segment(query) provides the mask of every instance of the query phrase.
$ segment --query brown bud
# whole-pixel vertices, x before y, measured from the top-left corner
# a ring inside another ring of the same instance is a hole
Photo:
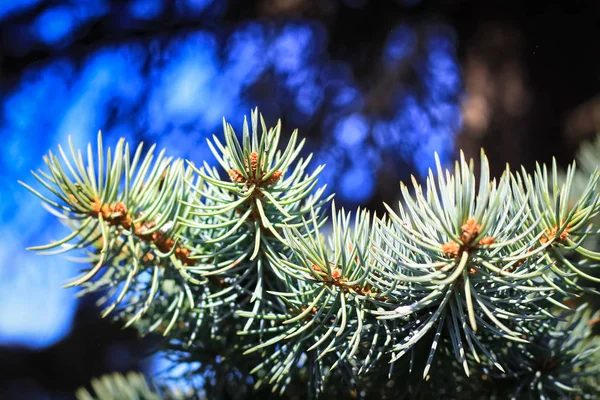
[[[102,204],[99,198],[93,198],[95,199],[90,202],[90,206],[92,207],[94,213],[98,214],[100,213],[102,208]]]
[[[117,213],[118,214],[121,216],[126,214],[128,210],[124,203],[120,202],[117,202],[113,207],[113,213]]]
[[[258,153],[254,152],[253,151],[250,155],[250,162],[251,170],[253,173],[256,172],[258,164]]]
[[[112,212],[113,211],[111,206],[109,204],[105,204],[101,206],[101,210],[102,216],[106,219],[107,219],[111,216]]]
[[[457,257],[460,250],[460,248],[459,244],[453,241],[449,241],[449,242],[443,244],[442,246],[442,250],[445,254],[453,257]]]
[[[492,237],[487,237],[487,236],[483,238],[479,241],[480,246],[481,245],[489,245],[494,243],[495,241],[496,240]]]
[[[232,181],[239,183],[243,183],[247,180],[246,179],[239,170],[233,169],[231,170],[229,170],[228,173]]]
[[[461,240],[466,244],[470,244],[475,238],[479,233],[481,226],[477,224],[475,219],[471,218],[466,221],[461,227],[462,231]]]
[[[282,175],[282,171],[276,170],[265,182],[266,187],[275,183],[279,180]]]
[[[331,271],[332,280],[337,281],[341,278],[342,274],[342,272],[340,269],[336,268]]]
[[[544,244],[551,240],[555,238],[558,231],[558,228],[559,227],[555,226],[550,229],[546,229],[545,232],[544,236],[543,236],[539,239],[540,243]],[[568,225],[567,228],[560,234],[558,239],[561,241],[565,241],[568,237],[568,227],[569,229]]]

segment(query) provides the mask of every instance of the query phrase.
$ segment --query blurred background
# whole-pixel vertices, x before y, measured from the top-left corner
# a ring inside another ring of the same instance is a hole
[[[152,371],[161,362],[141,358],[149,342],[137,340],[135,332],[120,329],[99,318],[92,299],[75,300],[74,291],[60,288],[67,278],[77,275],[77,265],[59,257],[39,258],[23,248],[62,237],[63,229],[16,181],[34,182],[28,171],[43,167],[42,156],[72,135],[77,146],[83,146],[101,130],[112,146],[120,136],[132,142],[155,142],[173,155],[213,163],[205,138],[220,133],[223,115],[237,128],[256,105],[270,126],[281,117],[286,134],[297,128],[308,141],[305,151],[315,153],[313,165],[328,164],[321,178],[336,195],[336,203],[352,208],[360,205],[381,212],[382,202],[395,203],[401,181],[413,174],[421,180],[433,164],[435,151],[448,166],[462,148],[468,157],[478,158],[480,147],[485,149],[497,176],[507,163],[531,167],[535,161],[548,162],[555,155],[562,166],[571,161],[579,144],[594,137],[600,126],[600,1],[592,0],[549,2],[542,8],[527,1],[419,0],[0,0],[0,295],[0,399],[28,399],[64,398],[93,377],[109,371]]]

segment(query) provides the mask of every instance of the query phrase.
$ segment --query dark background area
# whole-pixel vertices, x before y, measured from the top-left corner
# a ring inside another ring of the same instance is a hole
[[[562,166],[571,161],[579,144],[594,137],[600,125],[600,2],[592,0],[538,3],[522,1],[426,0],[383,1],[369,0],[89,1],[0,1],[0,137],[4,146],[0,154],[0,235],[5,238],[0,261],[0,399],[64,398],[93,377],[109,371],[152,370],[153,363],[142,357],[153,339],[138,340],[135,333],[100,319],[91,299],[72,301],[74,291],[58,289],[75,270],[69,262],[26,254],[24,247],[61,236],[58,227],[16,182],[41,165],[41,156],[71,135],[83,145],[101,128],[110,141],[119,136],[158,143],[177,156],[212,162],[204,138],[219,131],[223,115],[240,129],[243,116],[257,105],[270,125],[281,117],[286,134],[298,127],[317,163],[328,163],[323,179],[337,195],[336,202],[349,207],[363,206],[382,212],[382,202],[395,203],[399,193],[398,182],[414,174],[421,180],[432,163],[434,150],[449,167],[462,148],[467,157],[478,158],[480,146],[486,149],[494,174],[500,175],[506,164],[531,166],[556,156]]]

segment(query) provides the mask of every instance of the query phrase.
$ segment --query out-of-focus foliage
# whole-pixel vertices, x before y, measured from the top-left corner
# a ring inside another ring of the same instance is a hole
[[[79,389],[76,394],[78,400],[114,400],[118,399],[125,400],[160,400],[165,399],[176,400],[191,399],[193,398],[191,394],[186,395],[182,392],[171,391],[165,388],[161,389],[149,384],[146,379],[142,374],[132,372],[126,375],[118,374],[109,375],[91,380],[91,392],[84,388]],[[201,399],[201,397],[195,397],[194,398]]]
[[[600,165],[600,135],[597,135],[593,141],[583,143],[578,150],[576,157],[578,168],[578,172],[574,178],[573,186],[576,193],[583,193],[586,186],[586,176],[588,176],[596,170]]]
[[[600,135],[597,135],[592,141],[584,142],[577,151],[576,158],[578,169],[573,177],[573,191],[575,198],[585,192],[586,188],[586,178],[600,167]],[[589,233],[583,243],[585,247],[593,249],[600,249],[600,231],[596,230]],[[594,305],[595,310],[600,308],[600,297],[594,293],[588,296],[587,301]],[[596,277],[600,275],[596,270],[583,265],[583,270]],[[598,226],[600,222],[600,218],[596,215],[593,220],[594,226]],[[567,179],[564,173],[560,176],[561,182]],[[600,285],[595,284],[594,288],[598,290]]]

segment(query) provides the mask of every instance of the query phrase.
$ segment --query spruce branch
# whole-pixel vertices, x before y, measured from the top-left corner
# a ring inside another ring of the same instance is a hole
[[[89,144],[86,154],[69,144],[69,155],[60,147],[45,158],[48,170],[32,173],[49,194],[22,183],[73,232],[57,242],[30,248],[43,254],[84,253],[88,268],[68,286],[81,286],[80,294],[99,293],[104,316],[110,315],[138,328],[142,334],[157,331],[168,337],[162,348],[182,362],[200,361],[199,375],[217,374],[231,384],[244,385],[251,374],[256,388],[267,387],[282,394],[299,381],[308,383],[308,395],[331,394],[360,397],[387,392],[380,387],[396,380],[412,380],[405,395],[414,398],[443,395],[462,397],[486,392],[486,383],[524,377],[526,386],[511,388],[513,396],[589,395],[598,390],[597,363],[588,344],[596,341],[582,326],[596,318],[570,307],[600,280],[593,272],[600,257],[588,238],[598,232],[594,219],[600,210],[599,171],[592,171],[582,186],[573,163],[562,180],[556,164],[513,172],[508,166],[499,179],[491,178],[485,153],[481,152],[479,180],[475,178],[475,163],[461,155],[452,172],[442,168],[439,158],[423,186],[413,178],[412,190],[401,184],[402,201],[396,210],[386,205],[387,213],[379,218],[362,209],[351,214],[332,205],[330,234],[324,235],[329,198],[317,184],[323,165],[308,173],[311,156],[300,158],[303,142],[294,130],[287,144],[280,147],[281,123],[269,129],[255,109],[239,135],[224,121],[224,142],[215,137],[208,143],[221,169],[167,157],[163,151],[155,155],[153,145],[144,156],[141,144],[131,155],[129,146],[121,139],[114,149],[104,147],[100,133],[96,151]],[[559,355],[561,362],[537,377],[531,360],[539,349]],[[569,331],[587,332],[576,341],[560,340]],[[449,388],[444,373],[459,383]],[[514,360],[526,366],[519,371]],[[564,327],[563,320],[576,321]]]
[[[359,351],[366,354],[370,351],[364,348],[366,340],[372,342],[372,331],[376,330],[377,321],[364,313],[368,298],[378,297],[377,291],[367,279],[372,262],[369,252],[372,218],[368,212],[358,210],[353,223],[351,215],[333,207],[332,234],[326,241],[319,231],[319,221],[313,211],[311,221],[304,221],[304,234],[294,227],[285,228],[284,233],[292,251],[288,256],[280,252],[272,261],[283,266],[282,270],[286,276],[286,290],[269,292],[286,305],[284,312],[275,312],[255,317],[273,322],[270,329],[271,337],[250,349],[246,353],[261,352],[263,361],[252,371],[266,371],[265,380],[278,389],[284,390],[295,370],[309,362],[308,368],[313,370],[310,383],[318,393],[322,391],[328,375],[339,366],[343,373],[352,369],[352,364],[361,358],[357,357]],[[270,347],[276,347],[274,352],[263,351]],[[372,364],[367,357],[365,369]],[[264,332],[256,331],[250,334],[260,334]],[[350,380],[352,372],[346,374]]]
[[[403,356],[429,332],[436,329],[424,373],[426,378],[445,328],[450,338],[456,359],[462,364],[466,375],[470,374],[468,354],[478,364],[483,353],[500,371],[504,369],[486,345],[489,335],[518,343],[527,343],[532,333],[528,322],[556,318],[547,309],[549,304],[561,305],[568,296],[581,296],[583,289],[577,278],[595,279],[581,272],[562,254],[579,250],[579,255],[587,255],[564,238],[567,225],[574,228],[568,232],[575,237],[583,236],[592,216],[598,213],[597,175],[591,175],[586,193],[568,213],[565,208],[569,193],[569,182],[549,188],[544,168],[538,168],[534,178],[524,171],[522,177],[513,175],[508,168],[497,183],[489,178],[487,158],[481,153],[481,181],[476,185],[472,161],[468,164],[463,156],[456,164],[454,175],[443,171],[437,158],[437,180],[430,170],[425,191],[414,181],[414,196],[402,185],[403,202],[397,214],[388,207],[389,219],[380,221],[378,234],[374,235],[375,247],[374,255],[384,276],[380,281],[388,287],[383,289],[390,299],[379,309],[371,312],[381,319],[401,321],[402,325],[392,347],[392,362]],[[556,226],[556,214],[561,221],[556,231],[549,235],[548,226]],[[564,265],[578,273],[565,274],[560,268]],[[554,164],[553,178],[557,170]],[[547,201],[552,196],[556,201]]]
[[[312,212],[319,214],[322,207],[330,198],[322,199],[325,186],[315,190],[318,175],[323,167],[318,167],[311,175],[306,172],[311,156],[297,160],[305,140],[298,143],[297,131],[293,132],[284,150],[278,149],[281,133],[280,122],[275,128],[267,129],[264,120],[260,117],[260,133],[258,111],[254,110],[251,116],[251,129],[245,119],[240,143],[232,127],[224,121],[225,145],[215,137],[209,145],[220,165],[228,177],[223,179],[216,168],[212,168],[205,163],[203,168],[194,170],[206,184],[193,204],[189,204],[193,209],[189,217],[180,219],[183,224],[197,230],[198,238],[192,239],[197,245],[197,251],[207,255],[214,255],[212,261],[189,271],[194,275],[216,277],[237,290],[224,289],[221,293],[212,294],[208,308],[225,301],[236,301],[236,314],[247,319],[242,332],[248,331],[253,325],[257,316],[285,306],[278,299],[267,294],[268,290],[282,290],[284,286],[279,264],[272,262],[273,255],[281,252],[290,253],[288,241],[282,236],[282,229],[289,226],[301,226],[302,217]],[[261,331],[268,328],[261,322]],[[320,225],[325,221],[320,215]]]
[[[131,156],[129,145],[120,140],[114,150],[108,148],[105,153],[101,132],[97,142],[97,156],[88,145],[86,163],[81,151],[76,151],[69,140],[70,156],[59,146],[60,159],[51,152],[45,159],[49,172],[40,171],[33,176],[58,199],[50,199],[28,185],[22,184],[43,200],[47,209],[67,224],[74,231],[66,237],[50,244],[29,248],[45,254],[59,254],[71,251],[83,252],[86,256],[78,260],[92,266],[84,274],[66,285],[83,287],[79,295],[97,291],[104,294],[98,301],[100,305],[105,305],[102,315],[114,314],[120,318],[126,318],[126,326],[141,320],[151,310],[152,317],[142,324],[149,332],[160,327],[167,334],[181,318],[184,309],[191,310],[194,306],[194,293],[183,268],[191,263],[191,250],[178,238],[189,236],[182,225],[174,223],[178,217],[186,216],[191,210],[181,201],[190,199],[194,194],[192,189],[201,185],[200,179],[189,186],[184,182],[192,180],[192,170],[185,167],[183,161],[165,157],[163,150],[155,157],[153,145],[142,158],[143,146],[139,146]]]
[[[479,363],[481,353],[493,360],[493,356],[483,345],[477,332],[484,330],[509,340],[522,342],[525,331],[522,325],[514,322],[546,317],[540,305],[551,288],[533,284],[531,280],[542,275],[545,266],[532,257],[524,259],[525,250],[536,246],[536,236],[528,233],[535,229],[537,222],[524,205],[517,203],[513,192],[519,188],[511,187],[508,169],[498,183],[490,180],[487,159],[482,152],[480,184],[476,186],[473,162],[467,163],[463,156],[456,165],[454,175],[443,171],[437,158],[437,181],[430,170],[425,195],[420,185],[414,182],[415,196],[411,195],[406,187],[402,187],[403,201],[397,214],[389,208],[389,221],[380,221],[374,254],[383,276],[380,280],[386,287],[390,300],[374,313],[381,319],[402,321],[402,327],[393,347],[392,361],[398,360],[432,329],[436,331],[423,375],[427,376],[444,328],[450,336],[455,356],[469,376],[467,352]],[[528,194],[519,194],[524,199]]]

